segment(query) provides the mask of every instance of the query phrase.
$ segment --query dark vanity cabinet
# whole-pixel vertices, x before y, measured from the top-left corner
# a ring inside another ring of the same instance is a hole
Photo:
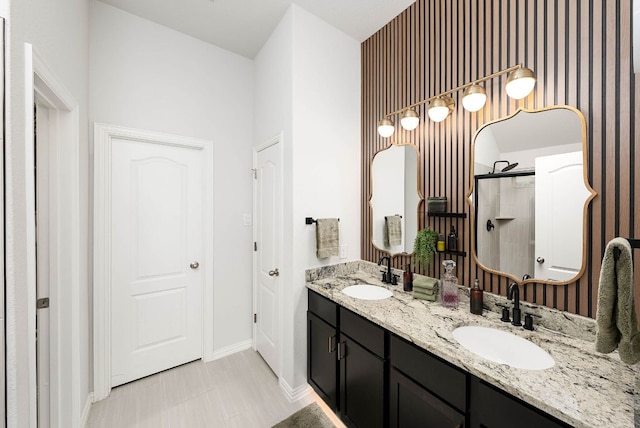
[[[384,427],[386,418],[385,387],[385,338],[386,334],[385,330],[371,322],[341,307],[340,312],[340,341],[339,345],[340,377],[340,412],[342,420],[349,426],[368,428]]]
[[[307,364],[308,382],[330,407],[334,409],[347,426],[367,428],[385,427],[387,418],[386,391],[386,331],[377,325],[309,290],[309,298],[307,318],[307,329],[308,359]]]
[[[569,428],[570,426],[559,420],[530,406],[522,401],[504,392],[471,375],[470,384],[470,427],[475,428],[511,428],[515,426],[519,428]]]
[[[467,402],[467,374],[410,343],[392,334],[390,341],[390,359],[391,363],[390,376],[390,428],[438,427],[445,428],[461,428],[466,426]]]
[[[372,428],[513,428],[568,428],[568,425],[478,378],[370,321],[318,294],[309,290],[307,321],[308,360],[307,364],[309,384],[349,427]]]
[[[338,369],[337,348],[338,344],[337,325],[337,305],[331,301],[309,291],[309,303],[307,315],[307,375],[309,383],[320,397],[333,409],[337,411],[338,385]]]

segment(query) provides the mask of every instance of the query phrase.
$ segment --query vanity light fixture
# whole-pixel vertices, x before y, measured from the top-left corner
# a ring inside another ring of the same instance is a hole
[[[393,121],[387,117],[385,117],[378,122],[378,132],[382,137],[387,138],[391,136],[394,132],[395,130]]]
[[[402,114],[400,121],[403,128],[409,131],[413,130],[418,126],[419,122],[419,118],[418,114],[413,106],[412,108],[407,108]]]
[[[472,112],[478,111],[484,107],[487,97],[485,89],[479,83],[490,80],[505,74],[509,73],[505,87],[508,96],[515,99],[521,99],[530,94],[536,83],[535,73],[530,69],[520,64],[505,69],[441,93],[387,114],[378,123],[378,132],[380,136],[387,138],[394,134],[395,129],[391,116],[402,114],[400,121],[405,130],[414,130],[419,125],[419,117],[414,108],[423,104],[430,103],[427,111],[429,118],[435,122],[440,122],[446,119],[454,109],[456,103],[450,95],[456,92],[464,90],[462,98],[462,104],[465,109]]]
[[[429,105],[428,111],[428,115],[431,120],[435,122],[441,122],[446,119],[449,115],[454,109],[455,105],[455,101],[451,97],[447,96],[438,97],[431,101]]]
[[[467,111],[474,112],[478,111],[483,108],[486,102],[487,96],[485,89],[481,86],[476,83],[473,83],[465,89],[462,99],[462,105]]]
[[[532,70],[525,67],[520,67],[509,74],[505,87],[508,96],[515,99],[521,99],[529,95],[529,94],[534,88],[536,81],[535,75]]]

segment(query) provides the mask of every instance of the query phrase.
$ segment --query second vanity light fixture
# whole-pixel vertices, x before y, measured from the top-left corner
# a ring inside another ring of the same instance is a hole
[[[417,127],[420,119],[415,107],[429,102],[427,113],[431,120],[438,122],[445,120],[454,109],[456,103],[450,95],[463,89],[462,104],[465,109],[472,112],[480,110],[486,102],[487,97],[485,89],[479,83],[508,73],[505,89],[508,96],[515,99],[521,99],[530,94],[536,84],[536,77],[532,70],[519,64],[457,87],[390,113],[378,122],[378,133],[385,138],[391,137],[395,130],[394,123],[390,116],[401,114],[400,122],[403,128],[410,131]]]

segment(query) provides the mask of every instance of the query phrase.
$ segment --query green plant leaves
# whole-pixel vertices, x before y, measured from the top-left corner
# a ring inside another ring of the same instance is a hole
[[[428,266],[430,263],[436,250],[437,233],[429,228],[423,228],[417,234],[414,243],[414,260],[424,266]]]

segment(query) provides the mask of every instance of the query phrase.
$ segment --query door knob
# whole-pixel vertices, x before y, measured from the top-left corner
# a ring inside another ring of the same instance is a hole
[[[543,264],[545,261],[546,260],[542,257],[537,257],[536,261],[540,264]]]
[[[279,276],[279,273],[278,268],[275,269],[268,272],[269,276]]]
[[[196,261],[194,262],[193,262],[189,265],[191,269],[197,269],[199,267],[199,263]]]

